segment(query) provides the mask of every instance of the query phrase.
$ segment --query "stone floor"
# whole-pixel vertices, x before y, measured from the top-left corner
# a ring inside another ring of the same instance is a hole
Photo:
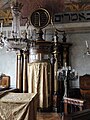
[[[44,112],[46,113],[38,112],[37,115],[37,120],[64,120],[62,119],[61,119],[59,114],[57,113],[48,113]]]

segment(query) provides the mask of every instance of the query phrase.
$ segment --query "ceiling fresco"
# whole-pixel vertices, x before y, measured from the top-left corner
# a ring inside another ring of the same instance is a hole
[[[79,11],[86,10],[90,10],[90,0],[17,0],[23,4],[22,13],[23,18],[27,18],[26,17],[30,18],[31,13],[35,10],[41,7],[42,7],[48,10],[52,17],[55,13],[59,13],[64,11],[68,12],[66,11]],[[11,24],[12,18],[11,10],[10,9],[10,4],[15,0],[0,0],[0,22],[3,22],[5,26],[7,26]]]

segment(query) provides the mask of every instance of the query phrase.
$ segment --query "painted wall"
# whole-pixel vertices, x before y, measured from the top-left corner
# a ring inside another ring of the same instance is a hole
[[[67,41],[72,43],[74,45],[71,47],[70,54],[70,60],[71,58],[70,64],[72,67],[78,71],[78,76],[83,75],[87,73],[88,74],[90,74],[90,56],[83,56],[84,53],[86,49],[85,48],[85,40],[87,40],[90,45],[90,39],[89,41],[90,35],[88,31],[87,33],[85,29],[84,28],[84,32],[77,32],[73,33],[72,29],[69,34],[68,32],[67,39]],[[39,7],[41,7],[48,8],[49,12],[50,10],[53,15],[55,12],[59,12],[61,11],[65,8],[64,3],[64,2],[68,2],[71,4],[67,4],[68,6],[72,4],[70,3],[77,2],[82,2],[83,4],[83,0],[49,0],[50,3],[48,5],[48,0],[45,0],[43,3],[43,0],[26,0],[21,0],[22,3],[24,3],[24,7],[22,11],[24,17],[25,16],[30,16],[30,13],[35,9]],[[10,75],[11,79],[11,86],[14,87],[16,86],[16,53],[12,52],[8,52],[8,54],[5,49],[0,49],[0,74],[3,73],[9,75]],[[45,36],[46,40],[52,40],[52,33],[51,31],[47,31],[47,34],[49,34]],[[79,87],[79,80],[75,81],[72,82],[73,87]],[[72,7],[72,10],[79,10],[77,9],[81,10],[81,6],[77,7],[78,6],[76,3],[76,8],[74,9]],[[0,4],[1,5],[0,7],[5,4],[8,5],[8,1],[6,0],[4,0],[5,3],[3,4]],[[63,25],[59,25],[58,25],[58,29],[59,27],[62,31]],[[68,29],[71,25],[69,25],[65,24]],[[88,25],[86,26],[88,29],[88,26],[90,23],[86,23]],[[79,27],[81,27],[85,24],[83,24]],[[0,2],[1,3],[3,2],[3,0]],[[86,7],[86,8],[90,8],[90,7]],[[75,25],[77,26],[80,24]],[[88,2],[88,0],[85,1]],[[68,10],[67,8],[66,10]],[[62,28],[60,27],[62,26]],[[10,4],[10,1],[9,2]],[[90,30],[90,27],[89,28]]]
[[[12,83],[10,83],[12,87],[15,87],[16,85],[16,53],[14,52],[6,52],[8,51],[4,48],[2,49],[0,49],[0,76],[2,73],[10,76],[11,82]]]
[[[74,70],[75,69],[77,71],[79,76],[82,75],[86,74],[90,74],[90,56],[87,56],[83,54],[86,52],[86,47],[85,43],[86,39],[87,41],[90,46],[90,33],[89,31],[85,31],[85,29],[83,32],[78,31],[78,33],[75,29],[76,32],[74,32],[73,30],[67,33],[67,42],[71,42],[73,44],[71,48],[70,49],[70,64]],[[0,74],[3,73],[7,75],[10,75],[11,79],[11,86],[14,87],[16,86],[16,53],[14,52],[6,52],[6,51],[5,47],[4,49],[0,49]],[[52,32],[52,28],[51,30],[47,29],[46,32],[46,36],[44,36],[46,40],[50,40],[51,42],[53,34]],[[79,79],[76,80],[78,81],[72,81],[72,86],[75,87],[79,87]],[[60,34],[59,36],[59,41],[63,41],[60,39],[62,38]],[[62,25],[57,26],[60,28],[61,26]],[[66,27],[70,28],[69,27],[70,25]],[[89,27],[89,24],[88,25]]]
[[[83,27],[82,26],[81,30],[78,31],[78,27],[77,29],[72,29],[71,31],[67,32],[67,42],[73,43],[72,44],[72,45],[70,49],[70,57],[69,55],[70,59],[70,66],[78,72],[78,79],[74,81],[71,81],[71,86],[74,87],[79,87],[79,76],[85,75],[86,74],[90,74],[90,56],[88,56],[85,54],[87,50],[86,47],[86,40],[88,43],[90,47],[90,31],[88,31],[84,29],[84,31],[82,31]],[[45,38],[48,40],[50,40],[52,38],[52,34],[51,35],[47,35],[49,36]],[[59,35],[59,41],[62,42],[62,37],[63,36]],[[65,27],[62,25],[60,25],[57,27],[61,30],[63,30],[59,28],[61,28],[61,26]],[[67,26],[68,29],[70,27],[70,23],[69,26],[67,23],[66,27]],[[48,31],[48,34],[50,34],[50,31]],[[81,27],[83,24],[84,23],[81,23]],[[76,24],[74,25],[78,26],[78,24]],[[89,22],[88,25],[89,27]]]
[[[42,8],[43,8],[47,9],[51,16],[53,17],[54,14],[57,13],[70,11],[72,11],[70,12],[75,11],[90,10],[90,1],[88,0],[18,0],[20,4],[21,2],[23,6],[23,8],[21,10],[22,14],[21,23],[22,25],[26,25],[25,24],[27,20],[27,17],[30,21],[30,16],[33,11],[41,7]],[[3,25],[6,26],[10,26],[12,22],[12,18],[11,9],[10,9],[12,1],[16,1],[14,0],[0,0],[0,23],[3,22]]]
[[[73,34],[69,34],[68,37],[69,35],[69,40],[73,45],[70,52],[70,56],[71,64],[72,68],[73,68],[77,71],[79,76],[83,75],[86,74],[90,74],[90,56],[88,56],[84,54],[86,51],[86,46],[85,42],[87,39],[89,46],[90,44],[90,33],[77,33]],[[77,81],[72,81],[72,86],[75,87],[79,87],[79,77],[78,77]]]

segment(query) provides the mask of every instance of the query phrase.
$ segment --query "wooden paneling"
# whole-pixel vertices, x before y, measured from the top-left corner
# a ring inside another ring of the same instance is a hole
[[[79,80],[80,78],[80,89],[82,97],[82,98],[86,100],[86,108],[90,108],[90,75],[87,75],[87,74],[83,76],[80,76]]]

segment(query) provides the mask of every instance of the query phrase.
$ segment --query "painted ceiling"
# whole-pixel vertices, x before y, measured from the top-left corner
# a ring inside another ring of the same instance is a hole
[[[55,15],[53,14],[58,13],[64,11],[77,11],[86,10],[90,10],[90,0],[17,0],[23,4],[22,12],[22,16],[25,17],[30,17],[31,13],[35,10],[41,7],[45,8],[46,9],[50,12],[51,15]],[[15,0],[0,0],[0,22],[3,22],[5,26],[10,25],[12,18],[10,7],[10,4]]]

